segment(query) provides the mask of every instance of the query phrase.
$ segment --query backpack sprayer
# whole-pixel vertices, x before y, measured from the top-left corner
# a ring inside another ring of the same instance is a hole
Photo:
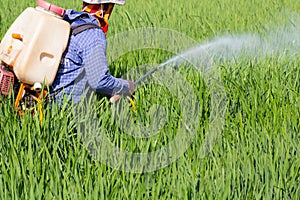
[[[23,11],[11,26],[3,38],[0,44],[0,94],[6,96],[15,91],[15,97],[14,108],[21,116],[26,109],[38,104],[38,111],[40,115],[40,120],[42,120],[42,106],[41,102],[46,98],[48,92],[46,88],[52,84],[56,75],[60,62],[63,53],[66,49],[71,29],[70,24],[61,19],[66,10],[42,0],[38,0],[36,8],[28,8]],[[168,63],[165,63],[153,68],[133,83],[135,86],[159,69]],[[131,104],[135,111],[137,106],[131,97],[127,97]],[[53,27],[55,27],[55,31],[52,31]]]
[[[70,24],[62,19],[65,9],[56,6],[42,0],[38,0],[36,9],[29,7],[22,12],[7,31],[0,44],[0,91],[2,95],[7,95],[14,90],[16,96],[14,104],[14,108],[22,115],[25,109],[31,107],[37,103],[40,114],[42,114],[42,107],[41,103],[48,93],[46,88],[52,84],[56,75],[62,55],[67,46],[70,32]],[[55,31],[52,30],[55,26]]]

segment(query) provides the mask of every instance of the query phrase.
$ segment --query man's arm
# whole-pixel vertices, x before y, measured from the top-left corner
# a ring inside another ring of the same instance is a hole
[[[106,58],[106,44],[105,35],[99,30],[95,29],[93,30],[89,30],[85,32],[87,33],[91,32],[90,35],[94,35],[92,36],[97,38],[91,41],[94,42],[88,42],[85,47],[83,53],[83,62],[84,66],[83,66],[85,70],[88,83],[92,89],[93,89],[97,92],[108,95],[112,96],[116,94],[129,94],[133,92],[132,89],[133,83],[129,81],[122,79],[113,77],[108,71],[108,64]],[[97,34],[91,34],[95,32]]]

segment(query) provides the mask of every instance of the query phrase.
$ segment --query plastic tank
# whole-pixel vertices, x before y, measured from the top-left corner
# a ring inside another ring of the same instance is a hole
[[[0,60],[12,68],[16,76],[21,82],[29,84],[40,83],[44,83],[50,86],[53,82],[57,72],[63,52],[66,49],[69,37],[70,27],[69,23],[61,19],[61,15],[65,12],[61,9],[61,13],[49,12],[53,7],[53,5],[43,1],[38,1],[38,8],[28,8],[21,13],[11,26],[0,43]]]

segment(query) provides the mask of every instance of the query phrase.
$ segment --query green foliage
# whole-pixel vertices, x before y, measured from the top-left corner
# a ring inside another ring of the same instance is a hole
[[[200,121],[192,144],[180,158],[166,167],[150,173],[130,173],[113,169],[93,156],[82,139],[83,130],[90,129],[97,131],[100,127],[110,141],[121,149],[133,152],[148,152],[157,150],[172,140],[180,126],[182,116],[180,101],[165,88],[154,84],[145,85],[137,90],[134,96],[138,109],[136,114],[125,102],[122,106],[130,109],[126,113],[136,125],[147,125],[151,117],[150,106],[159,103],[163,105],[167,114],[165,126],[155,136],[145,139],[137,139],[123,132],[122,125],[115,123],[113,110],[105,98],[101,99],[94,105],[87,106],[85,113],[75,112],[76,106],[62,107],[54,105],[45,109],[42,124],[37,115],[33,116],[29,113],[22,117],[17,116],[10,99],[1,99],[0,114],[0,199],[7,199],[300,199],[300,193],[300,83],[299,54],[292,58],[262,58],[254,61],[240,59],[233,63],[218,64],[227,97],[227,106],[225,124],[221,134],[216,140],[212,150],[204,157],[199,153],[205,139],[209,122],[210,92],[198,71],[180,68],[180,72],[198,93]],[[176,1],[172,0],[128,1],[125,7],[116,7],[111,18],[109,37],[117,33],[141,27],[162,27],[179,31],[200,42],[208,40],[217,35],[249,32],[254,33],[264,33],[273,27],[280,26],[290,19],[288,13],[299,12],[299,0],[249,0]],[[147,49],[129,53],[110,64],[112,74],[120,76],[130,70],[132,66],[138,66],[144,63],[161,63],[172,56],[170,52]],[[26,7],[36,5],[34,0],[12,1],[0,0],[0,38],[2,38],[11,23]],[[63,1],[53,0],[52,3],[68,8],[80,9],[80,1]],[[96,116],[96,121],[88,121]],[[78,125],[86,124],[83,128]]]

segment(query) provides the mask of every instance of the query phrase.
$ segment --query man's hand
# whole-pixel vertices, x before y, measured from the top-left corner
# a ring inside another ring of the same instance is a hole
[[[130,80],[128,80],[128,81],[130,88],[129,93],[130,91],[130,95],[127,96],[131,96],[134,92],[135,87],[134,89],[134,83]]]
[[[128,96],[130,97],[134,92],[134,84],[131,80],[127,80],[128,84],[129,84],[129,88],[127,88],[127,91],[121,94],[116,94],[111,97],[109,101],[110,101],[111,104],[113,104],[118,101],[121,97],[121,95]]]
[[[122,96],[118,94],[113,96],[112,96],[109,101],[110,101],[111,104],[113,104],[118,101],[121,97]]]

